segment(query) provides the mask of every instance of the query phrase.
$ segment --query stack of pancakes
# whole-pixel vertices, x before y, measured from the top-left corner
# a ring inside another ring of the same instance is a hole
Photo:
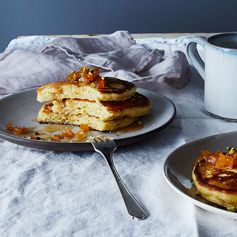
[[[38,113],[38,121],[41,123],[51,123],[77,125],[86,124],[93,129],[101,131],[112,131],[129,125],[136,121],[137,117],[142,116],[150,112],[151,105],[148,99],[143,95],[137,93],[135,85],[132,83],[115,78],[104,77],[100,77],[97,69],[89,69],[83,66],[79,71],[71,73],[65,81],[48,84],[41,87],[37,90],[37,101],[45,103]]]

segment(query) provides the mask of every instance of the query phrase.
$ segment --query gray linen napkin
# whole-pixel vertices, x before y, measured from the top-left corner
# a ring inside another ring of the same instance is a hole
[[[32,37],[21,39],[15,39],[0,56],[0,94],[4,94],[13,92],[24,89],[42,85],[54,81],[64,80],[66,76],[70,71],[75,70],[84,65],[95,66],[100,67],[104,76],[113,76],[122,79],[132,81],[140,86],[146,87],[149,83],[166,82],[176,87],[181,88],[187,84],[189,76],[187,76],[188,68],[188,64],[185,54],[180,51],[174,51],[165,56],[164,51],[156,49],[149,49],[135,42],[128,32],[124,31],[119,31],[110,35],[98,37],[84,38],[60,37],[56,38]]]

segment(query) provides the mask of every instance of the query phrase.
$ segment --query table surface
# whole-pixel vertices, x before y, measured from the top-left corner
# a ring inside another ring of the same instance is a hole
[[[131,34],[134,38],[138,39],[151,38],[176,38],[182,36],[204,36],[208,37],[218,33],[133,33],[135,34]],[[64,36],[71,37],[76,37],[80,38],[89,36],[91,37],[98,36],[98,34],[96,35],[77,34],[76,34],[72,35],[47,35],[45,36],[54,37],[66,37]],[[18,36],[18,38],[24,38],[29,36],[22,35],[22,36]],[[225,32],[220,32],[223,33]],[[102,35],[104,34],[99,34]]]
[[[104,161],[96,153],[60,153],[37,151],[15,145],[5,141],[1,140],[0,145],[1,156],[0,161],[0,173],[8,177],[0,188],[2,210],[0,216],[2,225],[0,229],[1,236],[155,236],[236,236],[236,221],[213,214],[194,206],[188,201],[178,195],[166,184],[162,174],[162,166],[167,155],[180,145],[195,139],[209,135],[237,130],[237,124],[213,118],[205,113],[203,107],[203,92],[204,82],[193,68],[190,82],[184,89],[176,89],[168,86],[153,88],[156,92],[164,94],[174,102],[177,109],[177,115],[173,123],[162,131],[139,143],[118,150],[114,155],[115,164],[123,179],[137,199],[142,202],[149,212],[149,218],[143,221],[133,220],[128,215],[113,179]],[[187,35],[208,35],[200,33],[196,34],[180,33],[176,34],[133,34],[134,38],[143,41],[149,38],[147,44],[152,43],[152,38],[162,37],[167,39]],[[11,198],[3,199],[6,194]],[[14,177],[14,172],[20,174]]]

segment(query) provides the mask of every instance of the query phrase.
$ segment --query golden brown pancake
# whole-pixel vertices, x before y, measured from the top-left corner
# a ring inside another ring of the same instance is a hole
[[[134,95],[136,88],[134,84],[126,81],[115,78],[105,77],[107,78],[103,78],[104,84],[103,88],[98,88],[94,82],[88,84],[83,81],[75,81],[77,82],[69,81],[64,81],[52,83],[42,86],[37,90],[37,100],[40,102],[48,102],[54,100],[62,100],[66,98],[73,99],[85,99],[95,101],[118,101],[125,100]]]
[[[62,112],[58,113],[54,113],[51,108],[52,108],[52,104],[47,104],[42,107],[39,112],[37,118],[38,122],[43,123],[51,123],[62,124],[77,125],[86,124],[91,128],[100,131],[111,131],[128,126],[129,125],[136,121],[136,118],[127,117],[123,117],[123,118],[106,121],[102,121],[97,117],[93,116],[89,116],[86,114],[66,114]]]
[[[120,118],[125,117],[137,117],[145,115],[150,112],[151,105],[148,99],[144,96],[138,93],[135,94],[135,95],[126,100],[122,101],[100,101],[100,102],[78,99],[65,99],[61,101],[55,100],[52,101],[52,106],[51,108],[54,113],[77,114],[86,114],[90,116],[98,117],[102,121],[106,121]]]
[[[37,100],[46,103],[40,110],[38,114],[38,121],[42,123],[55,123],[76,125],[85,124],[89,125],[92,128],[101,131],[110,131],[125,127],[133,123],[137,117],[142,116],[150,112],[151,105],[148,99],[144,96],[136,92],[136,88],[133,83],[115,78],[107,77],[101,77],[99,73],[99,68],[89,68],[85,66],[76,71],[72,72],[67,76],[66,81],[51,83],[38,88],[37,93]]]
[[[192,173],[192,178],[195,185],[197,189],[199,194],[204,198],[211,202],[219,205],[224,207],[228,210],[233,211],[237,211],[237,169],[235,163],[236,161],[230,159],[235,159],[237,158],[229,155],[227,156],[220,152],[213,154],[206,152],[206,155],[201,155],[195,164]]]

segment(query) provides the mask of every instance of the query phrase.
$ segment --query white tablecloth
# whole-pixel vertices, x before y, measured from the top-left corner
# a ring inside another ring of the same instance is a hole
[[[152,89],[166,95],[174,102],[177,109],[177,115],[173,123],[162,131],[139,143],[117,150],[114,154],[115,165],[130,190],[149,212],[149,218],[142,221],[131,219],[128,215],[120,194],[110,171],[103,159],[97,154],[92,152],[84,153],[59,153],[34,150],[13,144],[0,139],[0,236],[51,236],[120,236],[124,237],[131,236],[185,236],[189,237],[202,236],[236,236],[237,230],[236,221],[210,213],[197,207],[174,192],[166,183],[162,175],[162,166],[165,159],[172,150],[185,143],[194,139],[222,132],[233,131],[237,129],[237,124],[215,119],[203,113],[203,81],[193,69],[190,84],[181,90],[165,85]],[[156,39],[142,39],[139,43],[145,43],[151,46],[155,44]]]

